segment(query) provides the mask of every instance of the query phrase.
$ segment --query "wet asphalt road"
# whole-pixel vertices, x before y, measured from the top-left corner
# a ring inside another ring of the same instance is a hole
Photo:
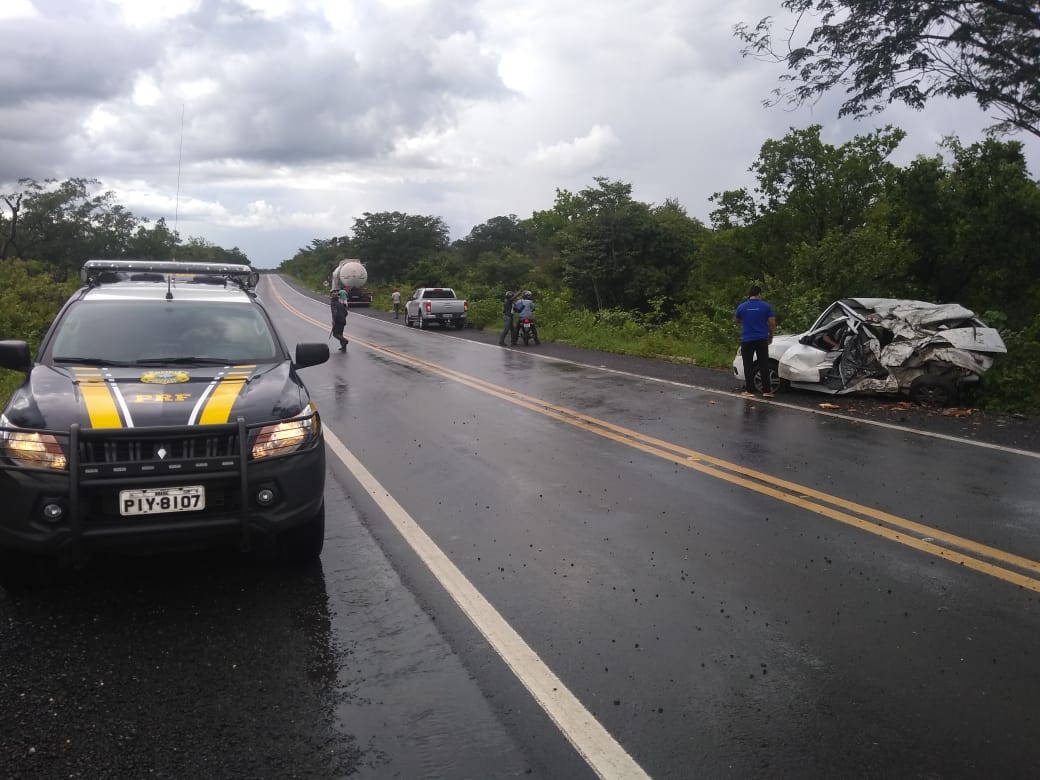
[[[303,373],[331,434],[343,442],[643,769],[652,777],[1038,777],[1036,635],[1040,544],[1035,425],[974,414],[949,418],[875,401],[840,401],[840,416],[821,414],[819,396],[789,396],[774,404],[737,399],[727,373],[541,345],[538,354],[578,360],[560,363],[493,345],[495,334],[420,332],[356,311],[348,321],[349,351]],[[321,564],[305,572],[280,571],[209,553],[134,560],[103,559],[51,590],[18,599],[0,596],[0,775],[30,777],[592,777],[591,771],[342,463],[330,456],[327,541]],[[289,343],[327,337],[326,308],[266,279],[260,291]],[[990,547],[957,564],[928,547],[951,535]],[[521,391],[529,400],[521,407],[486,383]],[[947,437],[963,437],[1005,448],[983,448]],[[933,436],[891,427],[910,424]]]

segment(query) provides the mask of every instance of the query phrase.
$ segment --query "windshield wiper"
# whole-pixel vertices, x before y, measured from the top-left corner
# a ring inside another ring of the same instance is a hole
[[[180,357],[164,357],[140,359],[132,362],[134,365],[151,364],[159,364],[168,365],[172,364],[183,365],[231,365],[241,361],[232,360],[221,358],[205,358],[189,356],[184,356]]]
[[[84,365],[107,366],[127,366],[127,361],[119,361],[97,358],[59,356],[61,357],[52,357],[52,361],[56,363],[72,363]]]

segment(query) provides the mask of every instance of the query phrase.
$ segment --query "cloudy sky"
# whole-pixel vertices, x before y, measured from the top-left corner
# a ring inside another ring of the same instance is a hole
[[[391,211],[440,216],[456,240],[490,217],[551,208],[557,188],[579,191],[599,176],[630,183],[636,199],[652,204],[676,197],[691,215],[707,221],[711,193],[751,184],[749,168],[764,141],[815,122],[823,125],[825,140],[836,144],[889,123],[909,132],[895,158],[901,165],[919,154],[936,154],[941,137],[956,133],[966,144],[980,139],[991,120],[971,101],[933,103],[922,113],[895,107],[866,121],[837,120],[838,95],[797,111],[762,106],[781,73],[777,65],[742,59],[732,26],[779,12],[780,0],[0,0],[0,192],[15,192],[18,178],[95,178],[137,217],[164,218],[185,238],[196,235],[227,248],[238,246],[258,267],[274,267],[314,239],[350,234],[354,219],[368,212]],[[1022,137],[1037,174],[1035,141]]]

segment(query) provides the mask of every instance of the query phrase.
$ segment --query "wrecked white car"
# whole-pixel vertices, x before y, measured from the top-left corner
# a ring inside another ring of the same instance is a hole
[[[829,306],[804,334],[775,337],[769,349],[772,391],[785,386],[833,394],[861,392],[902,393],[921,405],[946,406],[955,400],[962,384],[976,382],[993,364],[995,355],[1006,353],[1006,347],[997,330],[986,326],[971,311],[957,304],[936,304],[911,300],[874,298],[843,298]],[[743,382],[743,366],[739,351],[733,363],[734,374]],[[761,382],[756,365],[754,382],[759,391]]]

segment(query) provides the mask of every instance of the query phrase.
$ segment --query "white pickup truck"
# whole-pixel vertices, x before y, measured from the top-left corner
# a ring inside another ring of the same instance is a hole
[[[465,328],[468,311],[468,304],[466,300],[457,298],[453,289],[445,287],[416,288],[405,304],[405,324],[409,327],[416,323],[420,329],[424,329],[436,323],[443,327],[453,325],[458,329]]]

